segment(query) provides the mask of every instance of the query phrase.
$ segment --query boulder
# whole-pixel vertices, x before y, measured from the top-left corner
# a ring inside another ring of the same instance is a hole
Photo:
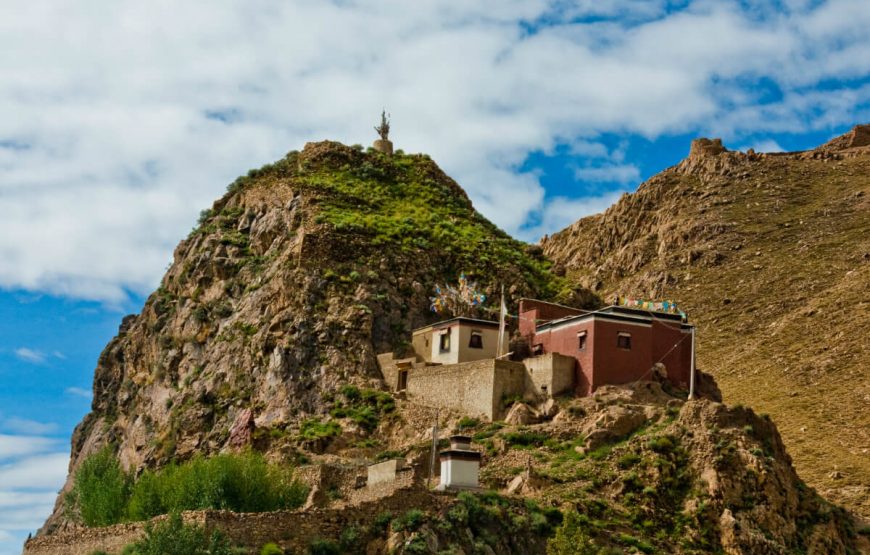
[[[535,423],[538,419],[533,410],[524,403],[514,403],[507,415],[505,419],[506,423],[513,425],[523,425]]]

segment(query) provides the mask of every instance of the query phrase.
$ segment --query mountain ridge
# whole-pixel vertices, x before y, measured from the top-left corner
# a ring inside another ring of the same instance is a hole
[[[679,302],[698,326],[700,365],[715,376],[726,398],[771,413],[781,428],[787,444],[794,449],[797,469],[809,482],[866,517],[870,516],[868,411],[868,382],[866,330],[870,311],[864,293],[870,281],[870,126],[856,126],[852,131],[808,152],[763,154],[727,151],[720,142],[704,139],[693,142],[688,158],[645,181],[635,193],[625,195],[604,213],[584,218],[541,242],[545,253],[567,272],[570,279],[607,298],[616,294],[644,298],[668,298]]]

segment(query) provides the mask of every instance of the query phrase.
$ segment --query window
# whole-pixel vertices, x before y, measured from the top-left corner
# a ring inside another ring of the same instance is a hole
[[[630,350],[631,348],[631,334],[626,332],[619,332],[617,338],[617,347],[620,348]]]
[[[469,348],[482,349],[483,347],[483,343],[482,332],[478,331],[472,331],[469,342]]]
[[[450,332],[449,330],[440,335],[440,352],[450,352]]]
[[[586,349],[587,335],[587,331],[582,331],[578,333],[578,350],[583,351],[587,350]]]

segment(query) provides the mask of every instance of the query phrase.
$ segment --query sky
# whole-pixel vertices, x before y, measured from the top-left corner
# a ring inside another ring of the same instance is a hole
[[[168,266],[175,245],[234,178],[318,139],[370,145],[381,109],[390,112],[396,149],[427,153],[468,191],[477,209],[512,235],[530,242],[604,208],[647,178],[685,157],[692,137],[721,137],[730,149],[770,151],[810,149],[870,118],[870,6],[867,0],[633,0],[325,1],[213,0],[209,2],[134,1],[8,0],[0,1],[0,554],[19,553],[22,539],[42,523],[65,476],[71,430],[89,409],[93,367],[124,314],[137,312]]]

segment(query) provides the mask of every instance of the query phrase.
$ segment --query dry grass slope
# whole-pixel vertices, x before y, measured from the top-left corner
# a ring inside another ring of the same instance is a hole
[[[569,276],[608,297],[615,293],[676,299],[699,327],[699,364],[716,377],[728,404],[743,403],[774,417],[800,475],[828,497],[870,518],[870,357],[870,295],[870,149],[841,139],[814,151],[778,155],[696,154],[647,182],[603,214],[583,219],[544,242],[545,252],[568,270]]]

